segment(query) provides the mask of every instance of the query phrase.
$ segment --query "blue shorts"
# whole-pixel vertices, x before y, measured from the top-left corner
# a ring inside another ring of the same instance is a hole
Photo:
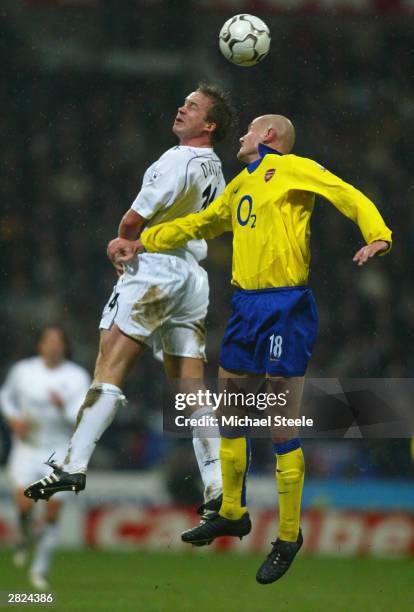
[[[296,286],[256,290],[235,290],[232,299],[232,310],[222,343],[220,357],[220,366],[226,369],[254,373],[290,377],[304,375],[312,352],[319,328],[317,310],[313,294],[309,288]]]

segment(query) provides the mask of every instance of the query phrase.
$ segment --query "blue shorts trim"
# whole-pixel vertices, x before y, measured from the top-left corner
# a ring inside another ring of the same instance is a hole
[[[301,447],[301,442],[299,438],[295,438],[279,444],[277,443],[272,443],[273,451],[276,454],[281,455],[286,454],[295,450]]]
[[[315,343],[319,327],[317,308],[311,291],[308,287],[296,286],[254,290],[235,289],[231,302],[232,310],[223,339],[220,354],[220,366],[225,369],[258,374],[291,377],[304,375]]]
[[[234,293],[238,293],[248,295],[259,295],[271,293],[276,293],[293,291],[302,290],[306,290],[309,288],[306,286],[287,286],[285,287],[279,287],[259,289],[249,290],[238,288],[234,289]]]

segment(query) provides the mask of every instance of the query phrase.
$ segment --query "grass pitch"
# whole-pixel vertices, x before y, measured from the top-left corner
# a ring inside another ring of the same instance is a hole
[[[364,612],[405,612],[414,608],[414,566],[412,560],[328,559],[299,556],[285,577],[275,584],[263,586],[255,583],[255,572],[263,559],[262,555],[224,553],[192,554],[145,552],[122,553],[89,551],[82,552],[62,551],[56,557],[50,576],[51,589],[56,594],[56,604],[39,606],[34,604],[14,605],[14,609],[48,609],[55,612],[69,612],[73,610],[92,611],[98,610],[148,612],[307,612],[364,610]],[[0,591],[30,592],[25,569],[15,569],[11,564],[10,551],[0,550]]]

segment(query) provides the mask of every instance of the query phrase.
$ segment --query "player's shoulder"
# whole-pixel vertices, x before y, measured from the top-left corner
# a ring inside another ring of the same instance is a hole
[[[33,375],[33,371],[37,371],[39,358],[37,357],[30,357],[19,360],[12,364],[7,372],[7,376],[8,380],[12,379],[16,380],[20,378]]]
[[[191,147],[177,145],[165,151],[159,158],[158,163],[176,163],[177,161],[181,162],[190,160],[194,157],[196,157],[196,154],[193,148]]]
[[[40,365],[40,358],[37,356],[34,356],[26,358],[16,361],[10,369],[10,371],[18,372],[24,370],[31,369]]]
[[[320,171],[324,171],[327,169],[321,164],[315,160],[310,158],[296,155],[291,153],[281,156],[282,164],[290,165],[291,168],[296,169],[300,171],[301,168],[309,170]]]
[[[192,151],[190,147],[176,146],[164,152],[161,156],[147,171],[155,178],[159,175],[177,177],[182,175],[185,176],[191,161],[195,156],[194,152]]]
[[[176,155],[186,159],[190,162],[191,161],[198,161],[202,162],[206,160],[213,161],[217,163],[221,163],[221,161],[217,154],[212,147],[197,147],[181,145],[177,145],[174,149],[172,149],[174,155]]]

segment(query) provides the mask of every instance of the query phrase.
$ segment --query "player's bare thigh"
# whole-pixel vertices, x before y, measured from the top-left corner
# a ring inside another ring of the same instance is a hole
[[[168,377],[172,379],[203,379],[204,373],[204,363],[202,359],[172,355],[165,352],[163,354],[165,372]]]
[[[94,383],[106,383],[115,385],[119,387],[122,386],[126,376],[140,354],[144,351],[145,347],[143,344],[127,336],[114,324],[110,330],[101,330],[99,350],[94,373]]]

